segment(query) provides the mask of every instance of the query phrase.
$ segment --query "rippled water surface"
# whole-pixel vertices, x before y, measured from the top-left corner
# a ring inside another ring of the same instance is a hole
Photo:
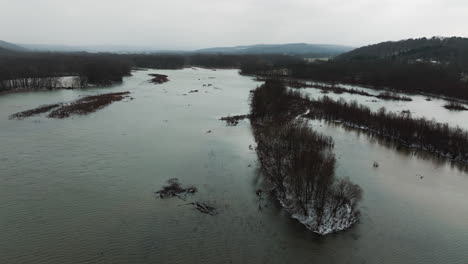
[[[121,85],[109,88],[9,94],[0,97],[0,263],[468,263],[468,174],[456,166],[385,145],[356,132],[316,122],[311,126],[335,138],[338,176],[348,176],[364,188],[364,199],[361,204],[362,221],[347,231],[324,237],[317,236],[286,215],[273,200],[259,201],[254,191],[262,184],[257,172],[256,155],[248,146],[254,143],[248,121],[243,121],[236,127],[228,127],[217,119],[228,114],[244,114],[248,112],[249,91],[259,84],[248,77],[241,76],[234,70],[185,69],[181,70],[137,71]],[[129,90],[134,100],[117,102],[93,114],[58,120],[41,116],[20,120],[8,120],[8,115],[44,104],[73,100],[85,95]],[[199,192],[185,201],[176,198],[167,200],[156,199],[154,193],[170,178],[175,176],[184,184],[198,186]],[[209,201],[218,207],[219,214],[215,216],[203,215],[186,204],[192,201]],[[147,73],[161,73],[169,75],[170,82],[160,85],[149,84]],[[456,114],[446,113],[451,122],[463,124],[463,119]],[[418,101],[410,102],[417,113]],[[379,169],[372,168],[373,161],[379,162]],[[198,88],[199,93],[187,93]],[[421,112],[436,113],[430,109]]]

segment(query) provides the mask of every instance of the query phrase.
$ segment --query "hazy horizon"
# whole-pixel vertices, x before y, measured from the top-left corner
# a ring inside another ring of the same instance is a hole
[[[422,0],[409,1],[397,0],[360,0],[351,2],[342,0],[322,1],[295,0],[286,2],[260,0],[248,1],[206,0],[195,3],[187,0],[161,1],[140,0],[132,1],[118,0],[114,1],[104,0],[98,2],[89,0],[77,1],[60,0],[25,1],[0,0],[0,7],[6,11],[0,18],[1,40],[20,44],[83,46],[121,46],[167,50],[190,50],[202,48],[262,44],[302,43],[321,44],[330,44],[357,47],[390,40],[438,36],[468,36],[468,29],[464,25],[465,16],[468,11],[468,2],[457,0],[435,0],[430,3]]]

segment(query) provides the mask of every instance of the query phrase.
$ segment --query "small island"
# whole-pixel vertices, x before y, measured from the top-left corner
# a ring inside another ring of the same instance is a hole
[[[357,206],[362,197],[362,189],[347,178],[335,178],[336,159],[333,153],[334,142],[330,137],[317,133],[298,117],[306,110],[307,100],[301,97],[298,92],[290,91],[280,81],[268,81],[254,91],[251,100],[251,112],[250,116],[257,146],[256,150],[261,167],[261,171],[268,187],[284,208],[291,216],[299,221],[312,231],[318,234],[323,235],[344,230],[350,227],[358,221],[360,213]]]

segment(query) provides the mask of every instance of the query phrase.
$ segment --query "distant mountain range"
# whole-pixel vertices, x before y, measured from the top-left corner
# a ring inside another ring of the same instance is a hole
[[[14,51],[35,51],[78,52],[82,51],[87,52],[103,52],[126,53],[186,53],[209,54],[251,55],[268,54],[277,54],[319,57],[321,56],[326,57],[335,56],[353,49],[352,47],[335,45],[298,43],[286,44],[263,44],[244,46],[210,48],[195,50],[184,50],[177,51],[159,50],[149,47],[121,46],[120,45],[100,46],[78,46],[56,45],[32,44],[14,44],[3,41],[0,41],[0,49]]]
[[[336,45],[318,44],[295,43],[290,44],[262,44],[246,46],[224,47],[211,48],[196,50],[195,53],[216,54],[241,54],[245,55],[258,54],[274,54],[297,55],[305,56],[309,55],[318,56],[316,55],[331,56],[335,56],[342,53],[347,52],[355,48],[352,47]]]
[[[172,51],[152,49],[151,47],[139,47],[112,45],[113,46],[75,46],[53,45],[14,44],[0,40],[0,54],[30,51],[43,51],[76,52],[80,51],[91,52],[137,53],[166,53],[189,54],[223,54],[238,55],[271,54],[281,54],[313,58],[326,57],[335,57],[336,61],[355,60],[366,61],[380,59],[389,59],[403,61],[424,61],[436,63],[449,63],[464,66],[468,66],[468,38],[454,37],[447,38],[439,37],[423,38],[384,42],[355,49],[347,46],[318,44],[295,43],[287,44],[262,44],[245,46],[225,47],[208,48],[191,51]]]
[[[163,50],[158,50],[151,47],[136,46],[114,45],[90,45],[84,46],[62,45],[38,44],[19,44],[31,51],[37,51],[60,52],[84,52],[97,53],[101,52],[122,53],[143,53],[166,52],[170,52]],[[180,51],[172,51],[171,52],[177,53]]]

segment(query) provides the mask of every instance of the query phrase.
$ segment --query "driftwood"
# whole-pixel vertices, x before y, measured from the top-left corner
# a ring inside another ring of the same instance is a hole
[[[193,202],[189,204],[191,204],[193,205],[195,209],[196,209],[202,213],[210,215],[212,215],[212,216],[217,214],[217,211],[215,207],[211,206],[206,203],[202,202]]]

